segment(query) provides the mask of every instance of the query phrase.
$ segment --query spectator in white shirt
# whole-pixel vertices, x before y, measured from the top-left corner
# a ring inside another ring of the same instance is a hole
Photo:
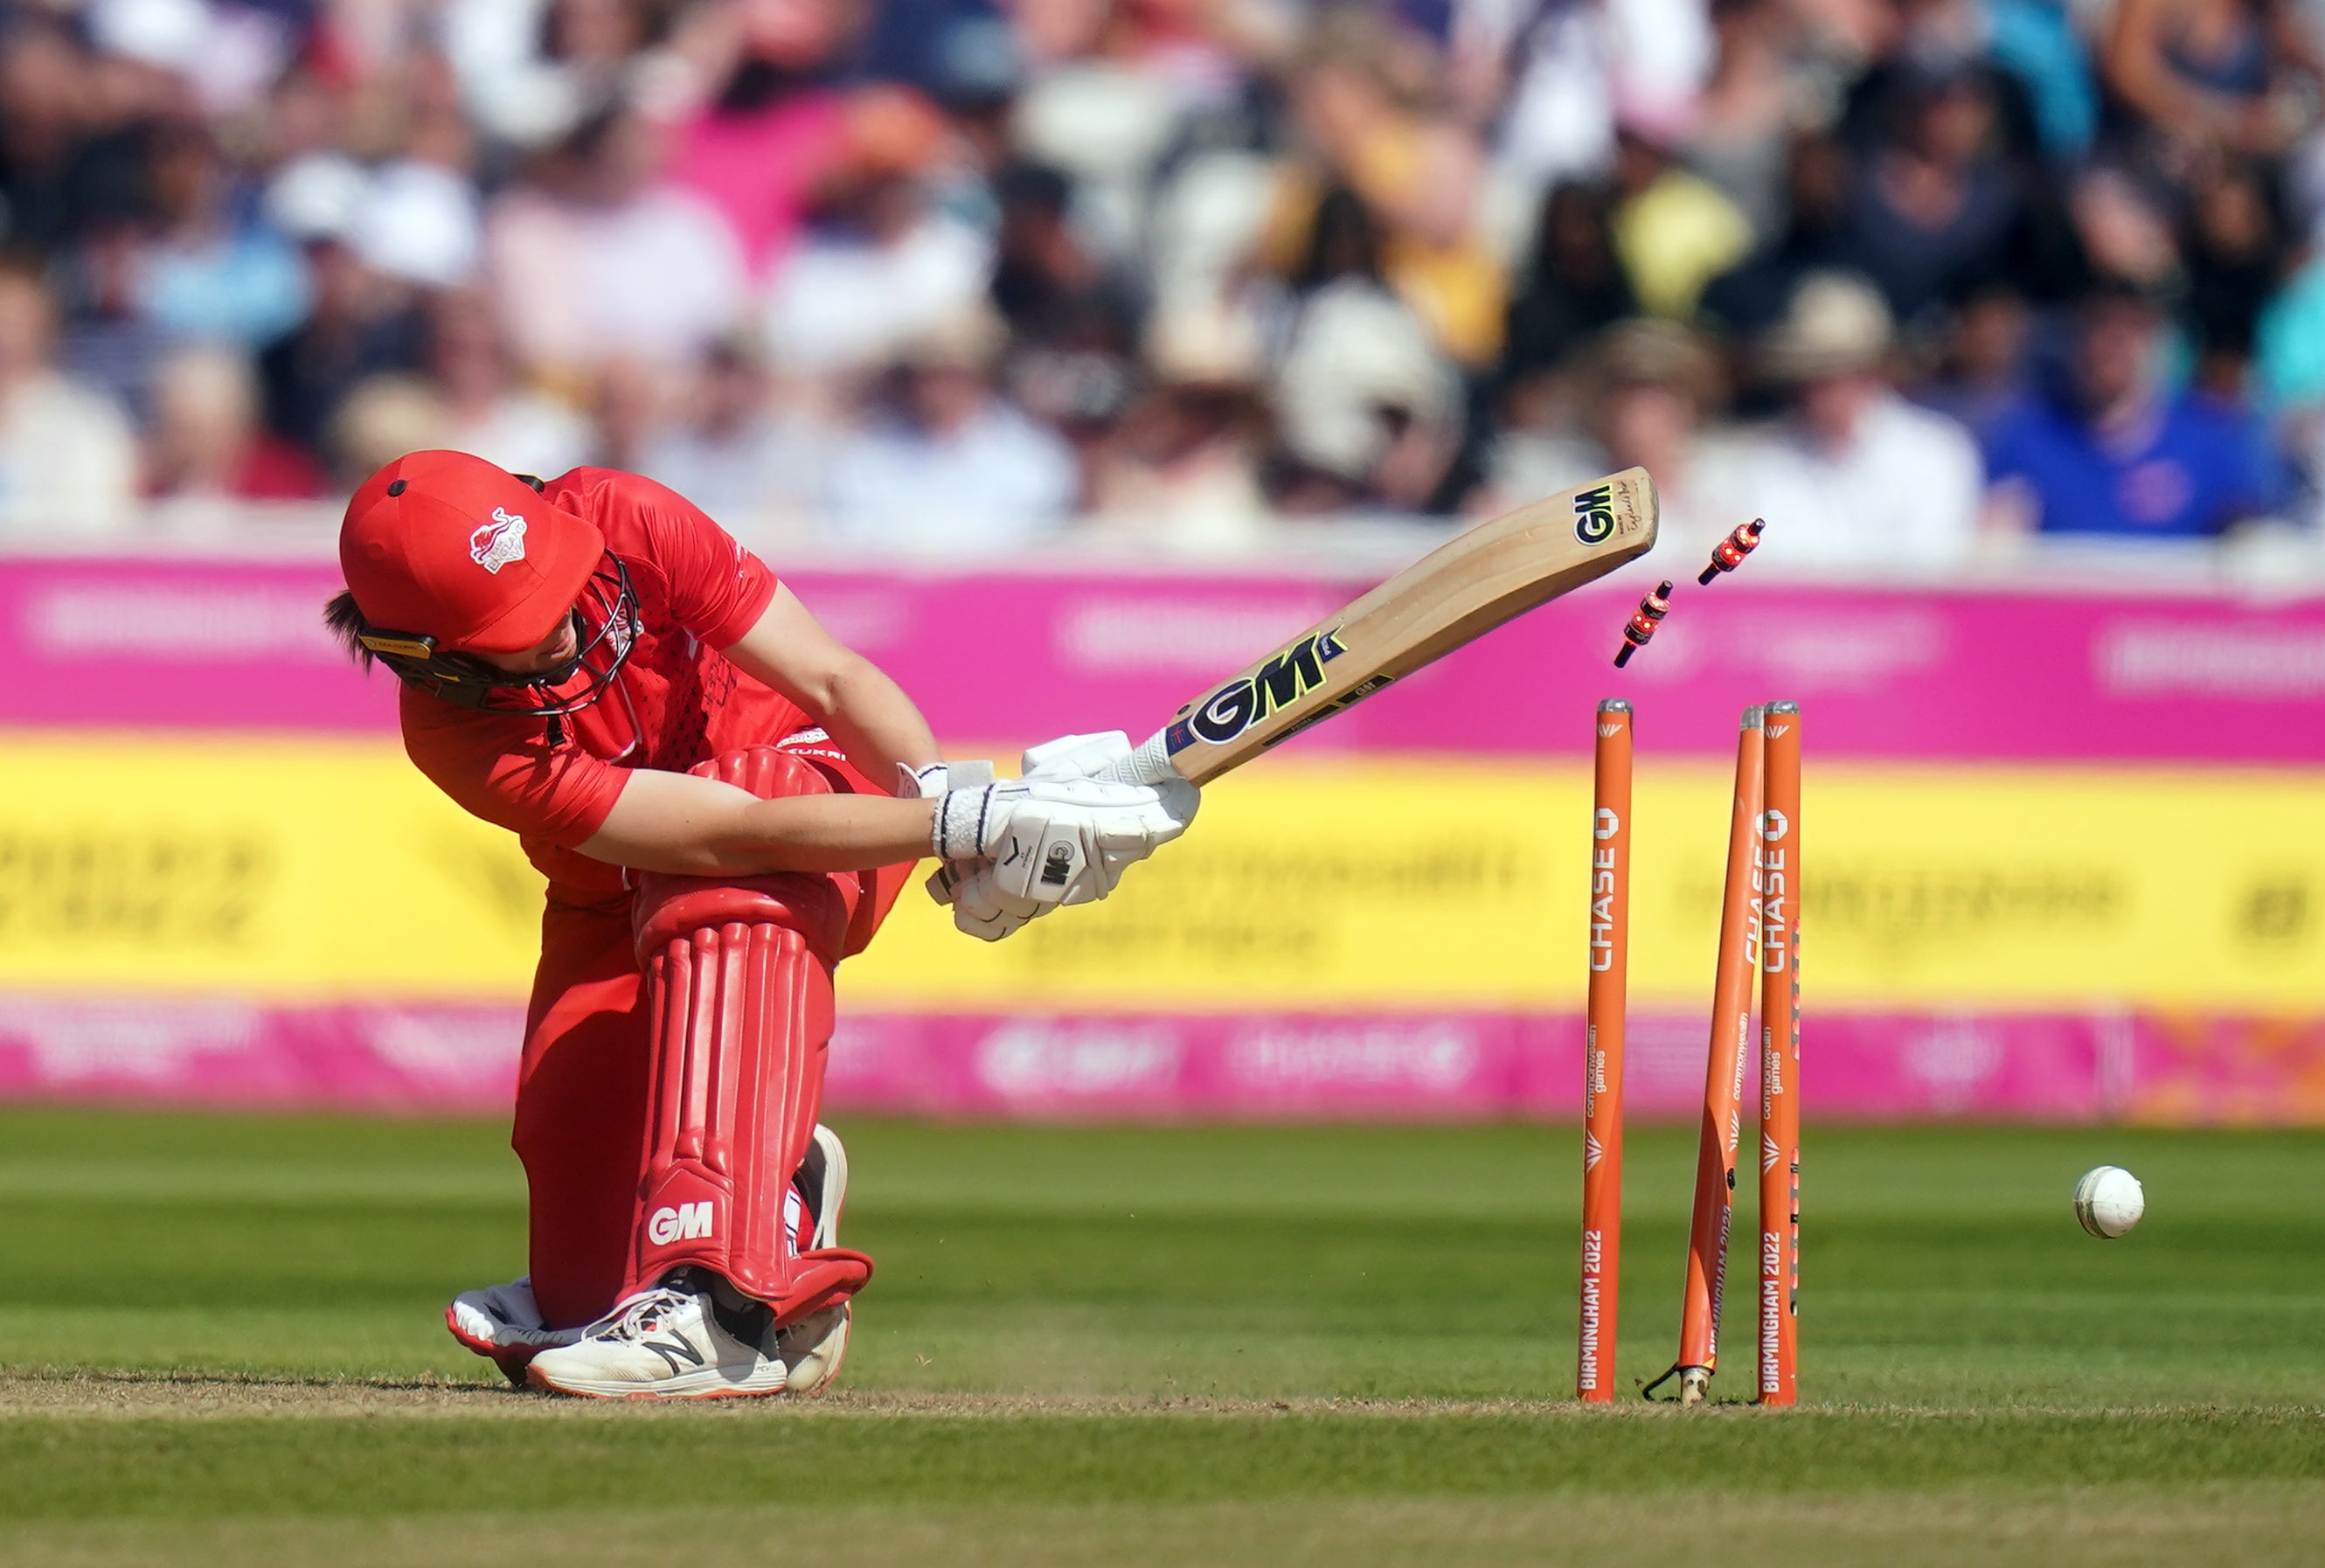
[[[995,264],[992,243],[983,232],[938,207],[930,196],[928,164],[940,146],[933,125],[916,137],[906,125],[890,146],[832,178],[815,226],[802,237],[771,280],[764,316],[767,346],[775,363],[795,376],[842,376],[876,367],[907,339],[960,317],[986,294]]]
[[[771,553],[805,528],[829,442],[829,432],[799,407],[779,398],[752,337],[738,331],[709,350],[679,403],[678,418],[653,431],[644,447],[636,469],[687,496],[753,548]]]
[[[496,304],[520,359],[537,374],[585,385],[595,371],[615,360],[679,369],[739,320],[746,299],[742,254],[723,219],[698,196],[655,178],[659,154],[654,130],[635,112],[616,107],[591,117],[536,163],[529,181],[502,193],[487,218],[486,246]]]
[[[0,537],[48,540],[90,536],[131,524],[140,461],[134,436],[125,414],[108,397],[57,372],[53,360],[57,325],[52,301],[38,278],[19,271],[0,271]]]
[[[1005,334],[997,318],[983,306],[917,335],[899,351],[878,406],[835,447],[826,480],[825,519],[833,537],[847,543],[923,555],[1001,552],[1031,543],[1060,529],[1077,499],[1078,470],[1071,450],[1060,435],[1035,422],[996,392],[991,371]]]
[[[1892,318],[1880,294],[1867,280],[1847,273],[1817,273],[1802,280],[1788,311],[1758,346],[1761,370],[1790,389],[1792,411],[1777,424],[1745,439],[1737,454],[1731,499],[1740,516],[1766,518],[1765,556],[1801,567],[1911,571],[1948,567],[1969,555],[1976,542],[1982,479],[1981,459],[1969,433],[1951,419],[1910,404],[1894,390],[1882,373],[1892,342]]]

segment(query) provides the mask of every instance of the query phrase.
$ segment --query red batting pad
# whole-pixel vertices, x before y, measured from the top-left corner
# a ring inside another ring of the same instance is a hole
[[[634,911],[639,957],[647,979],[652,1064],[645,1173],[640,1186],[625,1294],[654,1284],[674,1267],[694,1264],[716,1270],[739,1290],[774,1307],[779,1324],[848,1298],[869,1278],[871,1260],[848,1248],[801,1251],[784,1224],[785,1193],[806,1153],[818,1118],[833,1009],[831,968],[841,953],[860,885],[857,878],[784,874],[727,882],[648,874],[641,877]],[[809,763],[759,747],[696,768],[764,796],[826,793],[829,785]]]

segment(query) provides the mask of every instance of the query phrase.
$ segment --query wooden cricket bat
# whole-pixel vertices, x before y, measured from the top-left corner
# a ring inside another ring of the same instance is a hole
[[[1658,500],[1646,470],[1634,468],[1590,485],[1535,502],[1468,530],[1247,669],[1182,707],[1172,722],[1101,776],[1151,784],[1176,775],[1200,785],[1544,602],[1602,576],[1651,549],[1657,536]]]

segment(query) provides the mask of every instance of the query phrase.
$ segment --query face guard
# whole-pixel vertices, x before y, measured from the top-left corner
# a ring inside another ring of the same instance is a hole
[[[577,627],[577,651],[570,660],[534,674],[516,675],[468,654],[438,650],[434,636],[366,626],[357,633],[359,643],[404,682],[462,708],[556,719],[593,705],[612,685],[635,648],[640,627],[636,595],[621,561],[607,552],[570,613]]]

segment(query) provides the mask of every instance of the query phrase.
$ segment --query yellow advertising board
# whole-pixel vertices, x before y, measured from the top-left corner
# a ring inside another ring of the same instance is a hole
[[[954,934],[946,914],[912,891],[874,951],[850,964],[844,988],[855,1005],[930,1010],[1057,1007],[1177,1009],[1579,1007],[1589,779],[1581,763],[1273,760],[1216,784],[1194,831],[1131,874],[1120,895],[989,947]],[[14,734],[0,735],[0,987],[76,991],[219,992],[276,998],[509,996],[523,991],[535,949],[540,884],[505,833],[468,819],[417,775],[394,741]],[[1820,1005],[1884,1007],[2144,1005],[2276,1011],[2325,1008],[2325,772],[1820,764],[1811,751],[1802,810],[1804,977]],[[1723,767],[1644,760],[1635,797],[1635,994],[1644,1000],[1696,1000],[1708,989],[1728,799]]]

